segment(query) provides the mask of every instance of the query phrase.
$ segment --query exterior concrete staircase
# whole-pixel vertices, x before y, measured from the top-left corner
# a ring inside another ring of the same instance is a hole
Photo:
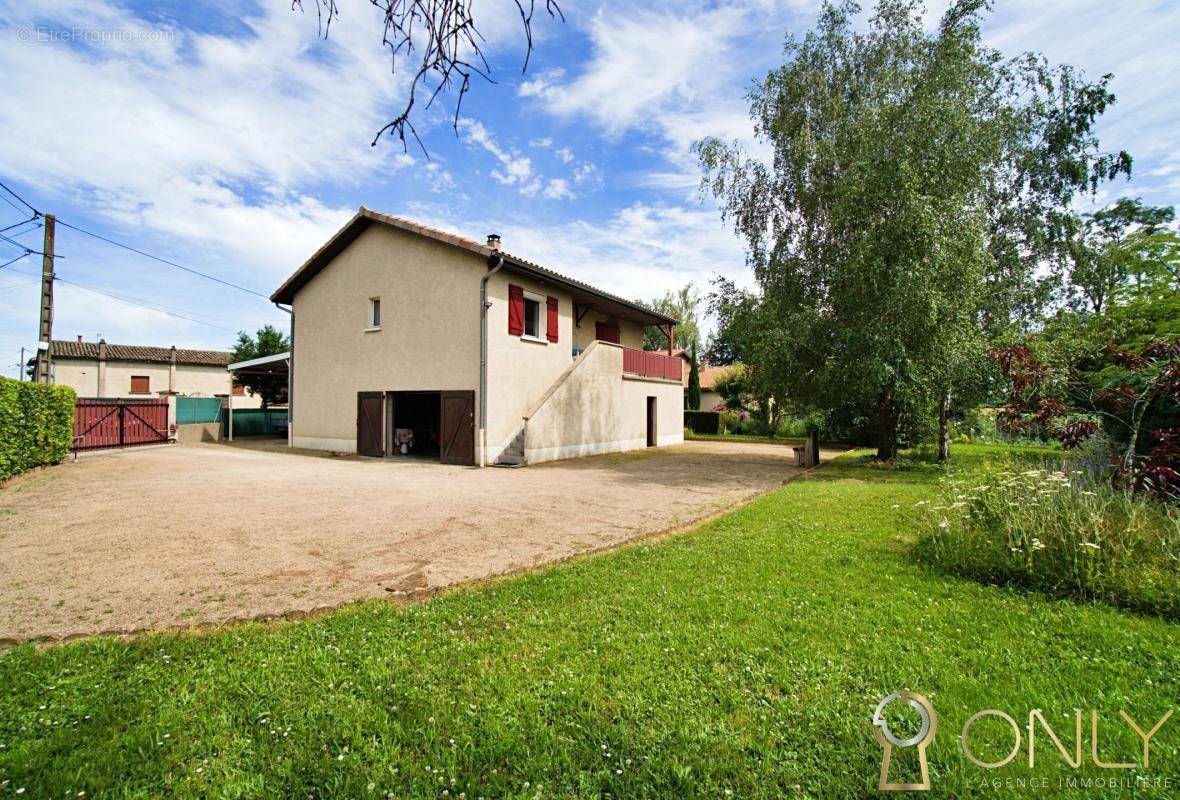
[[[495,462],[495,466],[523,466],[525,462],[524,450],[525,436],[523,428],[513,439],[507,447],[500,453]]]

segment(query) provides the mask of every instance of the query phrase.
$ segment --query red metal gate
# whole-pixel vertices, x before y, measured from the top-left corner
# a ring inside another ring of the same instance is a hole
[[[74,415],[74,450],[89,450],[168,442],[168,401],[163,399],[77,398]]]

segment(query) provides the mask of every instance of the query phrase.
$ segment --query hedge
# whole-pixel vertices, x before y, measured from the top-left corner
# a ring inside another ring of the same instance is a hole
[[[696,434],[714,435],[721,432],[721,413],[712,411],[699,411],[685,410],[684,415],[684,426]]]
[[[5,479],[41,465],[58,463],[67,457],[72,446],[75,393],[70,387],[19,381],[0,377],[0,479]]]

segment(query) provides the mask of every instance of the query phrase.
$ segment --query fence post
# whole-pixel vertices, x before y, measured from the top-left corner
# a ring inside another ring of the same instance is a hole
[[[176,438],[177,408],[177,395],[169,394],[167,397],[168,406],[166,423],[169,441]]]

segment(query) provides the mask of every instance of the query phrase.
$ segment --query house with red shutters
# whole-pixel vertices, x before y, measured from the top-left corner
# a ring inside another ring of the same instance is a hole
[[[671,343],[676,319],[506,252],[495,234],[480,242],[363,208],[275,291],[271,299],[291,314],[290,437],[291,446],[390,458],[417,457],[473,466],[514,465],[679,443],[683,440],[682,361],[671,352],[643,351],[644,328],[658,327]]]

